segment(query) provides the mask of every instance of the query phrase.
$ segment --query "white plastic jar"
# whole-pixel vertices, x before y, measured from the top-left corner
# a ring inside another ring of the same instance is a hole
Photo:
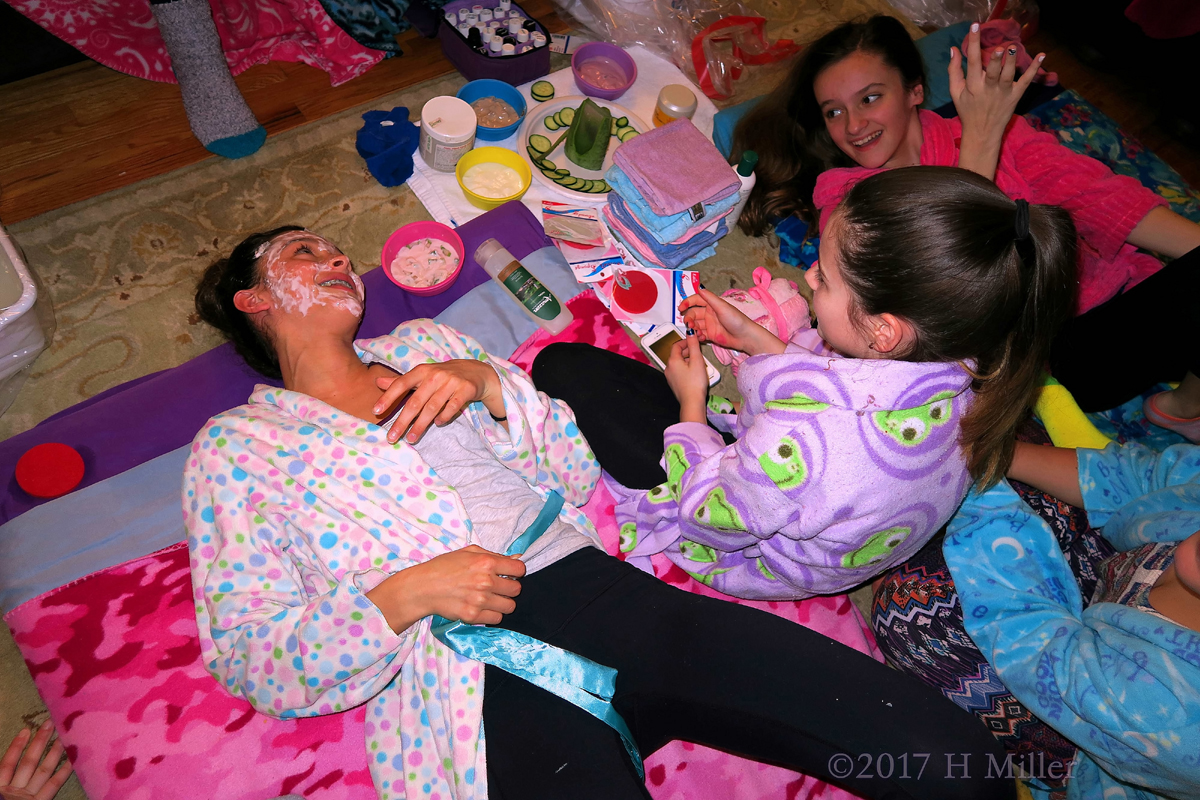
[[[458,160],[474,146],[477,118],[474,109],[465,101],[453,96],[438,96],[427,101],[421,112],[421,127],[419,137],[419,148],[422,158],[433,169],[444,172],[454,172]]]

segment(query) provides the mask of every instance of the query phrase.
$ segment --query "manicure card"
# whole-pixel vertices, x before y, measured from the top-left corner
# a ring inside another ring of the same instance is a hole
[[[621,321],[655,325],[660,324],[680,325],[683,319],[678,310],[679,303],[686,297],[696,293],[699,287],[699,273],[693,270],[672,270],[623,266],[614,272],[612,280],[604,285],[611,303],[610,308],[615,318]]]

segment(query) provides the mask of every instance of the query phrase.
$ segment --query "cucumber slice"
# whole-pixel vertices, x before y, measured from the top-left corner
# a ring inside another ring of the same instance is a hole
[[[551,141],[545,136],[539,134],[535,134],[530,136],[528,143],[529,147],[542,153],[546,153],[550,152],[551,146]]]
[[[545,101],[553,98],[555,93],[553,85],[547,81],[538,81],[531,86],[531,94],[535,100],[541,101]]]
[[[543,158],[538,163],[538,168],[544,171],[556,172],[558,166],[553,161]]]
[[[582,191],[584,186],[588,183],[588,179],[579,178],[575,178],[575,182],[567,187],[578,191]]]
[[[602,187],[600,190],[601,193],[607,193],[612,191],[612,187],[604,180],[600,181]]]
[[[544,123],[546,128],[552,131],[557,130],[563,126],[559,124],[555,116],[552,115],[545,118]]]
[[[611,130],[611,134],[609,135],[616,136],[619,132],[619,128],[615,117],[612,121]]]
[[[543,169],[539,168],[542,174],[554,181],[558,176],[554,170]]]
[[[628,126],[618,126],[615,131],[615,135],[619,138],[622,134],[629,130],[632,130],[632,128]]]
[[[595,181],[590,179],[581,179],[583,184],[575,189],[578,191],[588,193],[592,191],[591,187],[595,184]]]
[[[627,117],[623,116],[616,120],[617,127],[629,127],[629,121]]]
[[[561,127],[567,127],[569,124],[562,119],[562,115],[561,111],[555,113],[552,117],[557,124]]]
[[[567,107],[558,112],[558,117],[563,125],[569,126],[573,120],[577,109],[571,107]]]
[[[568,174],[566,175],[558,175],[554,179],[555,182],[561,185],[566,186],[573,183],[575,179]]]
[[[629,127],[624,133],[618,135],[618,137],[621,142],[625,142],[639,135],[637,131]]]
[[[562,168],[558,168],[556,171],[560,177],[570,177],[570,170]]]
[[[545,154],[529,145],[527,145],[527,153],[531,161],[536,164],[542,157]]]
[[[590,187],[586,188],[585,191],[589,193],[603,193],[605,183],[601,180],[593,180]]]

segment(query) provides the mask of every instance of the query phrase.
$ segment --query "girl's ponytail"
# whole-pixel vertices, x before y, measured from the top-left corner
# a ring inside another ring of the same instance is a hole
[[[910,322],[916,340],[904,360],[972,363],[974,399],[960,426],[970,474],[986,488],[1002,478],[1011,461],[1016,429],[1032,403],[1057,330],[1071,315],[1076,291],[1076,231],[1068,213],[1060,208],[1011,201],[991,182],[974,173],[957,168],[913,167],[877,173],[853,187],[835,213],[842,273],[858,304],[853,313],[868,316],[891,313]]]
[[[1030,205],[1022,199],[1014,202],[1013,252],[1020,270],[1024,302],[1014,326],[985,365],[982,358],[975,385],[975,399],[962,424],[962,439],[968,450],[969,469],[984,489],[1002,479],[1011,462],[1017,427],[1027,413],[1048,364],[1051,345],[1062,323],[1072,315],[1075,295],[1076,231],[1068,212],[1057,206]]]

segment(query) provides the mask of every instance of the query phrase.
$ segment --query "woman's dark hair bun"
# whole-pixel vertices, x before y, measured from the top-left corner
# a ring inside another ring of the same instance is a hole
[[[267,377],[277,379],[282,377],[274,349],[266,334],[251,322],[250,318],[234,306],[234,297],[238,291],[252,288],[260,283],[262,276],[259,269],[257,253],[261,247],[282,233],[304,230],[301,226],[283,226],[269,231],[251,234],[235,247],[229,256],[216,261],[206,268],[198,283],[195,298],[195,308],[201,319],[223,333],[251,368]]]

